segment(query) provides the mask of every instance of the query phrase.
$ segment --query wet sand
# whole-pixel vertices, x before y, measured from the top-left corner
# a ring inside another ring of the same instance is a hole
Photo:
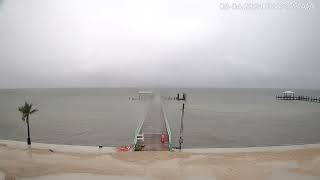
[[[233,152],[223,152],[223,149],[210,149],[206,151],[191,152],[125,152],[121,153],[115,152],[98,152],[94,153],[92,149],[87,154],[84,150],[80,152],[72,151],[67,152],[50,150],[45,148],[37,148],[37,146],[30,148],[10,144],[6,144],[0,141],[0,173],[0,179],[11,180],[17,179],[28,180],[32,180],[77,179],[81,180],[88,179],[98,180],[103,179],[114,179],[118,180],[133,179],[195,179],[234,180],[238,179],[273,180],[316,180],[320,179],[320,149],[319,145],[313,145],[289,146],[273,148],[261,148],[257,150],[250,148],[235,148]],[[60,145],[50,145],[51,148],[60,147]]]

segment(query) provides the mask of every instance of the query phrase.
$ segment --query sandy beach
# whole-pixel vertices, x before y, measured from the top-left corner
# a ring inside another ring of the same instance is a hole
[[[57,145],[34,144],[30,149],[22,142],[0,140],[0,180],[12,180],[16,179],[31,180],[77,179],[81,180],[86,179],[92,179],[96,180],[105,179],[114,179],[118,180],[133,179],[193,179],[234,180],[238,179],[273,180],[316,180],[320,179],[320,144],[310,145],[286,146],[281,147],[210,149],[186,150],[183,152],[116,152],[113,148],[108,148],[104,151],[96,147],[85,147]],[[65,150],[63,152],[64,147],[70,147]]]

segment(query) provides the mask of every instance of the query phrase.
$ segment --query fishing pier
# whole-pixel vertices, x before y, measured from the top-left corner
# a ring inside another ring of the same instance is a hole
[[[295,93],[291,91],[286,91],[282,93],[284,94],[280,96],[276,96],[276,99],[283,100],[291,100],[302,101],[311,102],[320,103],[320,97],[305,96],[301,95],[295,95]]]
[[[171,151],[172,149],[171,135],[171,131],[166,115],[162,102],[160,97],[156,96],[151,98],[147,103],[147,111],[145,117],[139,124],[135,132],[133,148],[134,151]]]

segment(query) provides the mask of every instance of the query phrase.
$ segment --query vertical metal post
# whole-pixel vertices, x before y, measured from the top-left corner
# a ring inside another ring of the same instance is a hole
[[[181,120],[180,134],[179,143],[179,148],[180,152],[181,152],[183,140],[183,124],[184,114],[185,104],[183,103],[182,111]]]

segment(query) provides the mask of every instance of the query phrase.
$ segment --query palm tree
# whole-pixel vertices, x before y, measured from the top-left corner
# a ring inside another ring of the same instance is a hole
[[[30,104],[26,102],[25,102],[24,106],[20,106],[18,110],[22,113],[22,121],[27,123],[28,131],[28,137],[27,141],[28,145],[31,145],[30,133],[29,120],[29,115],[30,115],[38,111],[38,109],[32,109],[32,104]]]

